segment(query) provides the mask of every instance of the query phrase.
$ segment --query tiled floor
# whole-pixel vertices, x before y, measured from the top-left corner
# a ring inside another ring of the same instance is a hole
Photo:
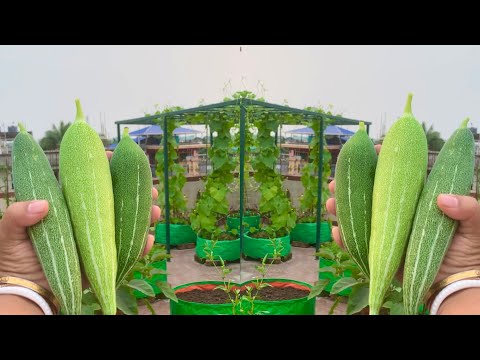
[[[202,265],[193,260],[195,249],[189,249],[185,250],[172,250],[172,260],[167,264],[168,280],[172,287],[191,282],[210,280],[221,280],[218,271],[213,267]],[[268,271],[267,277],[276,278],[287,278],[306,282],[312,284],[318,279],[318,261],[314,256],[314,248],[300,248],[292,247],[292,259],[284,263],[271,265]],[[254,267],[260,263],[253,261],[246,261],[242,260],[241,264],[232,264],[227,266],[232,270],[230,277],[233,281],[240,282],[246,281],[259,274]],[[316,307],[316,314],[328,314],[333,301],[328,298],[317,298]],[[170,312],[168,300],[159,300],[152,305],[158,315],[168,315]],[[333,314],[345,314],[346,308],[346,304],[340,303],[335,310]],[[143,315],[150,314],[149,310],[144,305],[139,307],[139,313]]]

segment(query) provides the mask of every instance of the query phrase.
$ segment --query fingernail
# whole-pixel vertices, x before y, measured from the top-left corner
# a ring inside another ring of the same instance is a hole
[[[46,203],[48,203],[44,200],[39,200],[41,201],[34,201],[29,204],[27,210],[29,213],[34,214],[40,213],[44,211],[46,207]]]
[[[458,200],[456,197],[448,195],[440,195],[440,196],[439,200],[442,205],[453,208],[458,206]]]

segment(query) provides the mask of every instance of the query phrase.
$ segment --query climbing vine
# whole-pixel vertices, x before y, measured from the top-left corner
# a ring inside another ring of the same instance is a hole
[[[205,189],[201,194],[196,204],[195,208],[190,215],[191,225],[192,229],[202,237],[208,239],[214,240],[218,238],[223,231],[219,226],[221,222],[226,216],[229,210],[227,198],[229,191],[228,185],[233,181],[233,176],[232,172],[235,168],[235,162],[231,160],[232,146],[232,138],[229,130],[234,126],[235,121],[234,112],[228,109],[214,113],[210,113],[206,116],[206,120],[210,128],[211,133],[215,134],[212,145],[208,152],[208,155],[213,167],[213,171],[208,176],[205,185]]]
[[[245,211],[244,216],[249,216],[257,213],[256,209],[251,206],[247,209],[248,203],[248,189],[255,189],[257,185],[254,180],[254,178],[250,176],[250,172],[254,170],[251,163],[251,152],[255,147],[256,144],[254,136],[255,129],[254,128],[253,121],[255,110],[252,106],[245,106],[246,113],[244,155],[244,192],[243,203],[245,206]],[[257,98],[256,94],[248,91],[239,91],[234,93],[231,98],[225,98],[224,101],[236,100],[244,98],[245,99],[250,99],[258,101],[266,101],[262,98]],[[237,150],[237,158],[236,170],[239,171],[240,163],[239,159],[240,149],[240,125],[237,121],[234,132],[233,141],[233,145]],[[240,177],[236,178],[234,183],[235,189],[238,189],[240,185],[239,181]],[[240,110],[238,106],[236,112],[237,110],[236,118],[238,119],[240,115]],[[231,215],[235,216],[239,213],[235,211]]]
[[[315,222],[318,198],[318,176],[319,148],[322,140],[324,145],[323,152],[322,187],[322,210],[325,210],[325,205],[330,193],[328,187],[328,178],[331,173],[330,163],[331,155],[327,148],[325,147],[326,143],[324,137],[320,140],[320,121],[316,120],[310,120],[308,124],[312,129],[314,133],[314,137],[309,145],[309,162],[301,169],[301,181],[304,188],[304,192],[300,199],[300,207],[301,213],[299,217],[299,222]],[[331,111],[326,112],[321,108],[307,107],[305,110],[332,115]],[[329,122],[324,117],[324,130]]]
[[[167,143],[168,151],[168,157],[169,185],[169,203],[171,214],[170,223],[177,224],[188,224],[188,218],[186,214],[187,209],[186,204],[187,204],[185,195],[183,193],[183,188],[186,182],[185,171],[182,165],[178,164],[178,155],[177,150],[178,144],[173,134],[174,130],[185,123],[176,119],[167,121],[167,129],[163,129],[163,118],[158,122],[163,131],[161,145],[155,156],[157,163],[156,170],[156,174],[159,179],[158,192],[159,190],[158,202],[163,211],[165,209],[164,174],[165,165],[164,160],[164,142],[168,139]],[[155,114],[161,114],[181,110],[181,107],[176,106],[167,108],[162,111],[156,111]]]
[[[280,124],[282,115],[266,111],[255,113],[254,125],[257,129],[256,146],[252,163],[255,173],[254,178],[260,184],[259,189],[261,195],[259,203],[259,212],[270,219],[270,224],[262,229],[274,237],[281,237],[287,235],[292,230],[296,223],[296,212],[282,187],[282,179],[279,173],[275,170],[277,159],[279,155],[279,149],[275,143],[275,139],[272,133],[276,133]]]

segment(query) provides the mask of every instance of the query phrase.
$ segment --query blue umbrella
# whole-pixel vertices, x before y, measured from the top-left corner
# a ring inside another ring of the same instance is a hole
[[[149,135],[162,135],[163,131],[160,126],[156,125],[152,125],[141,129],[130,132],[130,136]],[[201,131],[180,127],[175,129],[173,133],[174,135],[183,134],[192,134],[201,133]]]
[[[130,136],[149,135],[162,135],[163,133],[162,129],[157,125],[152,125],[141,129],[130,132]]]
[[[325,133],[326,135],[339,135],[350,136],[356,133],[354,132],[338,126],[327,126]],[[335,131],[340,131],[340,133],[338,134],[337,133],[333,134],[333,132],[337,132]],[[332,133],[330,133],[331,131]]]
[[[114,143],[110,144],[107,148],[107,150],[113,150],[117,147],[118,143]],[[138,143],[142,140],[146,138],[145,137],[139,136],[134,138],[133,137],[133,141],[137,143]]]
[[[314,135],[314,130],[308,127],[303,127],[305,128],[294,129],[296,130],[286,131],[285,133],[293,134],[306,135]]]
[[[354,133],[354,132],[348,130],[337,126],[331,125],[326,127],[324,131],[324,135],[342,135],[346,136],[355,134]],[[314,135],[314,130],[309,127],[305,127],[300,129],[292,130],[285,133],[293,134],[312,135]]]

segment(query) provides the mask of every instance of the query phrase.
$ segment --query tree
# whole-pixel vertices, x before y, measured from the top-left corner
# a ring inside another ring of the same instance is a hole
[[[443,146],[445,142],[441,137],[439,132],[434,130],[432,124],[427,130],[427,124],[424,122],[422,122],[422,127],[426,135],[428,147],[429,150],[434,151],[440,151]]]
[[[45,136],[41,139],[39,143],[43,150],[54,150],[59,148],[62,139],[64,135],[68,128],[71,124],[70,122],[66,124],[62,121],[57,129],[56,125],[53,125],[53,128],[45,133]]]

